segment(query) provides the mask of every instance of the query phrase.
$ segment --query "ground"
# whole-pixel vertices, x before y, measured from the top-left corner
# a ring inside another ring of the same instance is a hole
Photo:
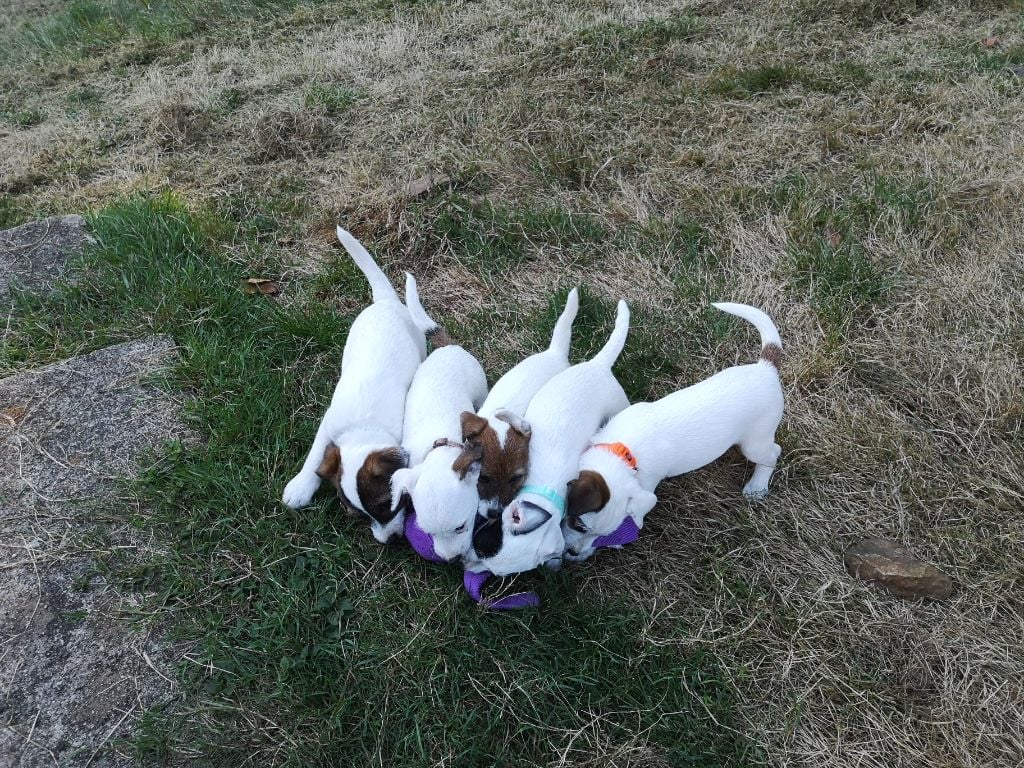
[[[148,713],[134,747],[142,763],[300,765],[549,765],[1012,766],[1022,763],[1021,606],[1024,341],[1024,178],[1024,17],[1021,2],[900,0],[546,3],[247,0],[8,2],[0,47],[0,228],[48,214],[86,214],[98,243],[76,266],[78,283],[53,298],[19,295],[0,357],[0,376],[155,332],[174,337],[183,361],[163,387],[195,396],[188,415],[202,445],[173,445],[137,489],[148,505],[143,528],[168,547],[151,565],[161,587],[152,607],[189,649],[178,675],[187,704]],[[480,358],[491,376],[541,344],[569,286],[585,286],[574,355],[581,358],[603,341],[618,296],[635,308],[629,345],[616,371],[633,399],[656,397],[757,353],[753,333],[707,307],[712,299],[753,302],[774,316],[785,340],[783,457],[767,501],[747,504],[738,493],[750,470],[736,454],[665,486],[637,544],[558,574],[519,579],[543,592],[540,610],[501,618],[479,612],[460,595],[458,575],[378,546],[326,496],[301,514],[275,503],[308,444],[332,386],[347,322],[366,299],[366,287],[331,241],[337,220],[366,240],[393,277],[415,272],[426,307]],[[897,539],[953,576],[957,589],[949,602],[900,601],[851,579],[842,568],[843,549],[866,535]],[[279,296],[247,295],[241,285],[250,277],[274,279]],[[429,174],[448,177],[410,192],[408,184]]]

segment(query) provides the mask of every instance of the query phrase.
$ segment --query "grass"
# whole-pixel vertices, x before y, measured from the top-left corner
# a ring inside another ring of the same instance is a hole
[[[199,445],[173,447],[136,488],[153,514],[136,522],[157,529],[171,545],[167,558],[122,575],[128,588],[142,579],[159,585],[157,604],[175,607],[177,639],[197,644],[182,681],[204,716],[151,712],[137,747],[143,760],[155,759],[168,750],[236,763],[254,750],[270,760],[309,765],[358,765],[374,759],[415,767],[453,758],[466,765],[535,765],[574,748],[573,732],[594,727],[611,743],[641,749],[670,764],[747,765],[755,758],[745,740],[715,725],[730,719],[731,696],[716,656],[637,643],[646,619],[624,600],[584,600],[568,578],[548,579],[544,591],[550,609],[510,619],[482,613],[461,596],[458,575],[426,568],[407,551],[380,551],[328,498],[298,514],[276,503],[281,476],[292,468],[315,426],[303,397],[324,400],[349,317],[315,301],[283,305],[240,290],[248,265],[227,259],[219,243],[250,237],[261,225],[189,211],[178,198],[163,196],[131,199],[101,211],[90,220],[98,243],[76,266],[84,281],[50,299],[19,297],[18,332],[3,346],[3,368],[17,368],[148,332],[172,334],[184,356],[171,384],[193,392],[190,420],[205,438]],[[587,295],[582,311],[588,323],[606,307]],[[278,729],[254,732],[244,724],[251,717],[278,723]],[[381,558],[392,578],[366,581]],[[276,754],[282,737],[292,745],[287,758]],[[444,629],[429,621],[441,610]]]
[[[169,553],[148,572],[124,568],[124,582],[160,584],[155,610],[183,641],[183,702],[146,715],[135,746],[149,763],[446,765],[647,766],[699,764],[1017,766],[1024,751],[1013,681],[1022,665],[1015,597],[1024,542],[1019,510],[1024,294],[1018,124],[1024,93],[1009,67],[1020,63],[1019,1],[672,4],[324,3],[117,3],[62,5],[19,4],[0,47],[4,109],[37,108],[46,120],[21,126],[0,119],[0,222],[11,226],[37,214],[93,210],[104,243],[83,265],[84,283],[51,304],[20,296],[2,358],[5,372],[159,329],[176,336],[186,356],[171,385],[197,394],[191,415],[206,445],[173,447],[140,489],[156,516],[139,518]],[[580,360],[605,341],[616,299],[627,298],[635,320],[618,373],[633,397],[657,397],[757,354],[755,331],[707,307],[715,299],[763,306],[778,323],[785,344],[783,455],[768,502],[749,505],[738,495],[750,469],[736,453],[663,486],[638,543],[559,574],[524,576],[512,585],[541,589],[544,608],[514,617],[481,615],[461,597],[458,573],[419,565],[402,550],[380,550],[325,497],[300,516],[275,504],[329,396],[348,319],[365,302],[365,282],[332,240],[339,217],[377,253],[392,278],[413,271],[428,309],[480,358],[492,377],[543,345],[570,286],[584,291],[572,356]],[[868,534],[896,538],[953,575],[958,591],[943,605],[896,601],[851,579],[841,567],[844,547]],[[246,296],[239,282],[254,276],[276,281],[281,297]],[[156,131],[162,107],[188,106],[180,132]],[[407,183],[433,173],[452,182],[409,200]],[[132,196],[154,188],[176,190],[171,199]]]

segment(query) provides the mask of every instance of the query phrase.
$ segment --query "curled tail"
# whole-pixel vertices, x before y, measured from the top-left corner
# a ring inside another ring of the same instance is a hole
[[[567,358],[571,340],[572,326],[579,309],[578,289],[574,288],[568,294],[565,307],[557,320],[553,330],[551,343],[549,349]]]
[[[371,287],[373,302],[391,299],[398,300],[398,295],[390,281],[363,245],[349,232],[338,226],[337,233],[339,240],[356,264],[366,277]]]
[[[601,363],[609,368],[615,363],[624,346],[628,332],[630,319],[630,312],[625,301],[619,300],[617,308],[617,312],[614,329],[608,341],[602,349],[596,354],[592,360]]]
[[[761,353],[760,358],[770,363],[778,370],[781,364],[782,352],[782,342],[777,327],[768,315],[762,311],[749,305],[734,303],[713,303],[714,307],[720,310],[739,317],[751,323],[759,331],[761,338]]]
[[[426,313],[419,299],[416,280],[411,273],[406,272],[405,301],[407,309],[413,322],[425,335],[432,343],[435,348],[452,344],[453,342],[444,329]]]

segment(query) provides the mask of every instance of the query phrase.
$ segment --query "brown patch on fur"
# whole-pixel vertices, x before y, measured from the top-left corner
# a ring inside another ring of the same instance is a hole
[[[467,448],[472,446],[481,453],[481,470],[478,482],[478,492],[482,501],[496,501],[503,506],[510,503],[524,483],[528,466],[530,436],[510,426],[503,448],[495,431],[483,417],[464,411],[461,419],[463,441]]]
[[[477,443],[471,443],[462,446],[462,452],[453,463],[452,469],[459,474],[459,479],[464,479],[467,474],[474,463],[481,460],[483,455],[483,448]]]
[[[580,472],[579,478],[569,483],[567,502],[567,513],[570,518],[574,518],[584,514],[602,509],[608,502],[610,498],[610,491],[606,482],[602,475],[591,470],[584,470]]]
[[[781,369],[782,356],[783,352],[781,347],[773,343],[769,343],[761,350],[760,359],[771,363],[777,370]]]
[[[405,460],[398,447],[370,452],[356,476],[356,483],[359,499],[366,512],[382,525],[392,519],[397,511],[392,511],[391,478],[395,471],[405,466]]]
[[[338,491],[340,492],[340,479],[342,468],[340,450],[337,445],[330,443],[325,450],[322,462],[316,470],[316,474],[322,479],[332,481]]]
[[[445,329],[438,325],[437,327],[427,332],[426,337],[427,341],[431,343],[434,349],[452,345],[455,343]]]

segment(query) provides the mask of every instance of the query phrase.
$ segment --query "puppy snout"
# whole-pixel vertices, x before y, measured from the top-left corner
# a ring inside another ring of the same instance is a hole
[[[386,543],[389,546],[398,544],[402,540],[403,536],[401,532],[394,532],[388,536]]]

